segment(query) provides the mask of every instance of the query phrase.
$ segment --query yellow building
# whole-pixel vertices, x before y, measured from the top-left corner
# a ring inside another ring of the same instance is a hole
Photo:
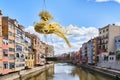
[[[32,47],[32,38],[30,33],[26,32],[25,33],[25,67],[28,68],[33,68],[34,66],[34,53]]]
[[[24,31],[24,27],[23,26],[18,24],[16,20],[16,24],[17,26],[15,28],[15,70],[17,71],[21,70],[25,68],[25,62],[24,49],[24,38],[25,36]]]

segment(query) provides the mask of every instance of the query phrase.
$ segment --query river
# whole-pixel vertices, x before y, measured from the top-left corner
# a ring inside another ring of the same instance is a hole
[[[49,69],[39,74],[28,79],[25,80],[115,80],[111,78],[103,75],[101,74],[96,73],[91,71],[85,70],[82,69],[72,65],[65,63],[57,63],[59,64],[55,64],[53,68],[49,68]]]

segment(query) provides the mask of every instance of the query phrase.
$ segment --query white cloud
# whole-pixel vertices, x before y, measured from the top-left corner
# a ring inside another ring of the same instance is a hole
[[[111,0],[109,0],[96,0],[96,2],[107,2]]]
[[[106,2],[113,1],[119,3],[120,3],[120,0],[96,0],[96,2]]]
[[[70,25],[67,27],[66,28],[68,34],[73,34],[69,36],[67,36],[72,46],[72,48],[69,48],[63,39],[60,38],[54,35],[49,35],[47,36],[47,40],[48,44],[50,44],[54,45],[55,51],[55,56],[57,54],[71,52],[71,51],[75,51],[79,50],[82,44],[90,39],[95,37],[98,36],[98,29],[94,27],[79,27],[71,25]],[[36,32],[35,31],[33,26],[29,26],[29,27],[25,29],[28,33],[29,32],[33,34],[33,33],[39,36],[41,40],[45,42],[45,39],[43,35]]]
[[[115,1],[119,3],[120,3],[120,0],[113,0]]]

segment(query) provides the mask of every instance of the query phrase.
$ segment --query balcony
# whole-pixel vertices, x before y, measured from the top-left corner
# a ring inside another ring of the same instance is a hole
[[[4,49],[8,49],[8,40],[4,39],[3,38],[3,43],[2,48]]]
[[[37,46],[35,45],[33,45],[33,49],[35,49],[36,51]]]
[[[99,49],[100,52],[107,52],[107,49]]]

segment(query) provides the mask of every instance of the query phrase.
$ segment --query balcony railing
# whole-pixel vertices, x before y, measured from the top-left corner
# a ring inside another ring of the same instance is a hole
[[[3,43],[4,45],[8,45],[8,40],[4,39],[3,38]]]

